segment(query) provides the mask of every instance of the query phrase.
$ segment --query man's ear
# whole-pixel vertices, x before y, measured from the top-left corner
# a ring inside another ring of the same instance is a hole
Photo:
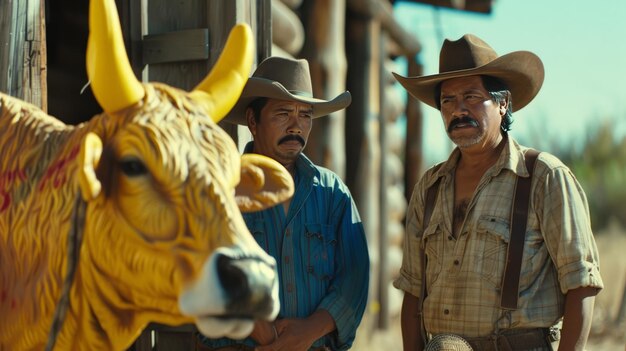
[[[291,198],[294,192],[294,186],[293,179],[289,172],[279,163],[272,159],[258,154],[244,154],[241,158],[241,173],[240,182],[236,189],[235,198],[241,212],[250,212],[259,211],[277,205]]]
[[[502,118],[506,113],[507,110],[509,106],[510,100],[510,93],[507,93],[507,95],[505,99],[501,99],[499,105],[499,111]]]
[[[95,169],[96,170],[103,151],[101,139],[95,133],[88,133],[82,141],[79,156],[79,167],[78,171],[79,185],[83,199],[83,200],[88,201],[95,199],[101,193],[102,186],[96,175]]]
[[[251,134],[254,138],[256,135],[256,120],[252,108],[248,107],[245,112],[247,124]]]

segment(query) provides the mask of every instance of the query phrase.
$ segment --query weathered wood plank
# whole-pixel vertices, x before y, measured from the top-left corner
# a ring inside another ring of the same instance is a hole
[[[13,15],[16,10],[17,5],[17,1],[8,1],[2,0],[0,3],[0,69],[0,91],[11,94],[12,83],[9,78],[9,74],[11,71],[14,48],[14,24]]]
[[[46,75],[45,68],[46,62],[45,55],[45,17],[43,3],[39,0],[32,0],[28,1],[1,1],[0,6],[0,68],[0,90],[47,110],[47,101],[45,95],[45,87]]]

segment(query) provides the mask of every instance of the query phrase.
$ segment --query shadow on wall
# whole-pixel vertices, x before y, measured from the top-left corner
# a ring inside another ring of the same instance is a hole
[[[89,87],[84,88],[88,81],[86,69],[85,57],[88,33],[88,11],[89,1],[56,0],[58,1],[46,1],[46,23],[47,67],[48,83],[47,87],[48,99],[48,114],[56,117],[68,124],[76,124],[86,121],[92,116],[102,112]]]

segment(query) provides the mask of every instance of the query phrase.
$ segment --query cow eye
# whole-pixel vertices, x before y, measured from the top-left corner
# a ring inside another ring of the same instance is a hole
[[[121,160],[119,164],[121,169],[124,174],[130,177],[134,177],[143,175],[147,173],[147,169],[145,165],[140,160],[132,158],[134,159],[125,159]]]

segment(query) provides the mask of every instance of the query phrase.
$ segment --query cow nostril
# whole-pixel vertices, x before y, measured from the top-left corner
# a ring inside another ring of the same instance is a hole
[[[217,259],[217,268],[219,279],[227,295],[235,301],[240,301],[249,298],[250,294],[250,288],[246,274],[235,264],[233,259],[224,255],[220,255]]]

